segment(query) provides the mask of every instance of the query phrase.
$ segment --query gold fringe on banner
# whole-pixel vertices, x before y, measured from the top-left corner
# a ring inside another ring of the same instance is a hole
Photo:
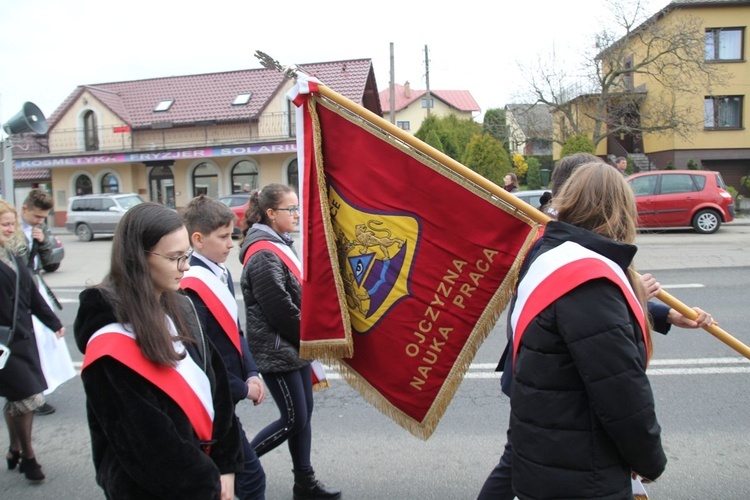
[[[307,359],[320,359],[328,362],[345,357],[349,358],[353,356],[353,342],[351,334],[351,322],[345,298],[345,293],[341,275],[333,229],[328,202],[328,188],[325,175],[322,147],[322,137],[315,97],[311,96],[307,103],[312,123],[313,141],[316,166],[317,187],[319,195],[323,226],[330,262],[332,268],[342,322],[345,334],[344,338],[312,341],[300,340],[300,357]],[[326,296],[325,300],[330,300]]]

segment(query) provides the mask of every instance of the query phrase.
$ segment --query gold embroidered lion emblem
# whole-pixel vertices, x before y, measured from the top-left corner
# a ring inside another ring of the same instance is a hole
[[[382,221],[371,219],[365,224],[357,224],[355,227],[355,237],[353,242],[353,246],[361,246],[360,254],[365,254],[372,247],[376,247],[380,249],[383,254],[385,259],[390,259],[389,248],[395,245],[398,251],[404,244],[406,240],[398,238],[393,238],[390,229],[386,228],[373,227],[373,225],[383,225]],[[380,237],[376,232],[382,235]]]

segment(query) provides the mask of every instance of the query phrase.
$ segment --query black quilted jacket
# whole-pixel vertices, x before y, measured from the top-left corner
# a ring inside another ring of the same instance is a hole
[[[609,280],[597,279],[581,285],[554,302],[533,319],[524,333],[515,363],[511,400],[511,430],[513,442],[513,487],[518,498],[559,499],[632,499],[630,476],[631,469],[650,479],[656,479],[663,472],[667,460],[662,447],[652,391],[646,373],[646,352],[642,333],[619,288]],[[567,241],[573,241],[614,261],[624,269],[629,265],[636,251],[634,246],[615,242],[585,230],[560,222],[549,222],[537,257]]]
[[[308,365],[310,361],[299,358],[301,285],[282,260],[269,250],[261,250],[250,258],[243,268],[240,282],[245,305],[246,319],[245,333],[249,348],[261,373],[273,373],[293,371]],[[253,227],[248,231],[240,253],[240,261],[244,262],[245,255],[250,245],[256,241],[267,240],[291,246],[291,241],[284,239],[278,234]]]

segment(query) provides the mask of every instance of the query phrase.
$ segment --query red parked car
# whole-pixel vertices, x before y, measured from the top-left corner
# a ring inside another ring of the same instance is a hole
[[[664,170],[643,172],[631,175],[628,180],[635,195],[638,213],[638,224],[640,228],[693,227],[697,232],[705,234],[715,233],[723,222],[731,222],[734,218],[734,203],[731,195],[727,190],[721,175],[714,171],[690,170]]]
[[[234,194],[226,196],[220,197],[217,199],[225,204],[233,211],[237,218],[235,221],[235,227],[233,236],[238,237],[244,228],[245,213],[249,206],[249,202],[250,194]]]

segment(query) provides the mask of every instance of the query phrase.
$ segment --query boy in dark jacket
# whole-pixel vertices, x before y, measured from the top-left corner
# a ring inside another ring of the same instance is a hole
[[[221,355],[227,369],[231,392],[235,405],[244,399],[251,399],[256,405],[263,402],[266,394],[265,389],[238,322],[238,308],[234,293],[234,286],[229,270],[223,265],[234,245],[232,237],[234,214],[227,206],[217,200],[200,195],[190,202],[182,214],[189,234],[193,251],[190,261],[190,268],[183,277],[181,287],[194,304],[204,330]],[[235,476],[235,492],[241,500],[261,500],[265,498],[265,473],[257,456],[247,439],[240,424],[241,439],[244,456],[244,470]]]

